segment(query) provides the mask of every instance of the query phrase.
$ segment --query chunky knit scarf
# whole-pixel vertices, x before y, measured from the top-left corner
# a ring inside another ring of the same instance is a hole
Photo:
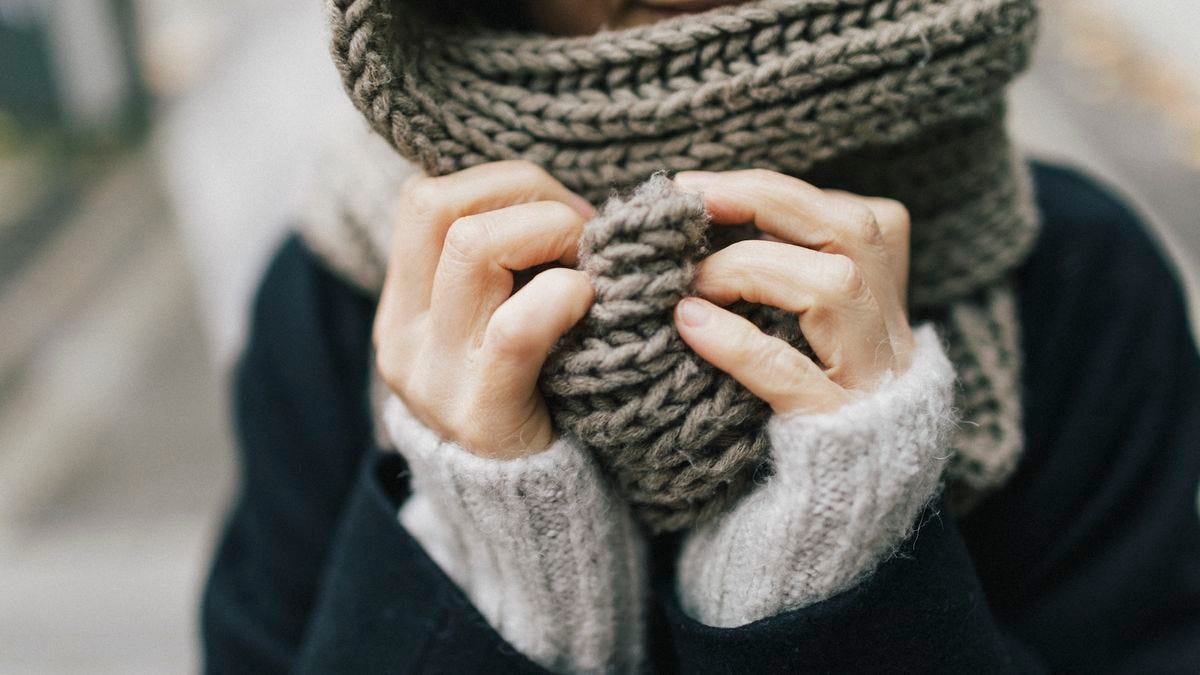
[[[647,525],[656,530],[684,528],[718,513],[769,473],[766,405],[689,352],[672,327],[671,308],[687,291],[694,264],[710,249],[702,205],[653,174],[689,169],[723,170],[762,167],[798,176],[819,185],[899,199],[913,215],[910,307],[915,320],[937,321],[961,380],[957,404],[962,416],[947,476],[952,504],[963,510],[1008,478],[1021,452],[1018,327],[1009,274],[1028,252],[1038,231],[1025,174],[1004,133],[1004,88],[1025,67],[1036,30],[1034,0],[761,0],[637,28],[571,39],[438,24],[400,0],[327,0],[333,29],[333,55],[352,100],[382,139],[429,174],[444,174],[494,160],[528,158],[595,203],[616,191],[633,196],[612,200],[585,231],[580,262],[596,284],[597,300],[586,320],[558,346],[543,372],[542,385],[558,427],[594,452]],[[386,245],[384,209],[352,203],[329,209],[308,240],[347,276],[375,291],[380,286]],[[803,347],[794,318],[768,308],[743,307],[760,326]]]

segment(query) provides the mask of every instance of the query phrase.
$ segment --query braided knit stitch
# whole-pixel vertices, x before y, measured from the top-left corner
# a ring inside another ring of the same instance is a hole
[[[619,488],[645,521],[658,529],[678,529],[722,510],[745,491],[767,454],[769,440],[763,430],[771,411],[762,400],[694,354],[679,337],[671,318],[675,304],[688,293],[695,266],[706,252],[707,214],[698,195],[682,193],[664,175],[656,175],[626,200],[612,200],[600,216],[588,224],[580,244],[580,266],[592,278],[596,299],[582,325],[560,342],[544,369],[542,385],[557,426],[587,443],[613,475]],[[769,307],[748,305],[739,308],[770,333],[804,348],[795,317]]]
[[[332,53],[350,95],[377,133],[430,174],[444,174],[485,162],[522,158],[539,163],[570,188],[596,203],[613,190],[628,191],[660,170],[768,168],[828,186],[899,199],[913,215],[910,307],[915,318],[936,320],[964,385],[958,400],[965,423],[957,433],[949,473],[958,504],[966,505],[1007,478],[1020,454],[1017,323],[1008,275],[1027,253],[1038,231],[1026,179],[1003,130],[1005,85],[1026,66],[1037,23],[1033,0],[759,0],[633,29],[569,38],[437,24],[400,0],[327,0],[333,32]],[[743,434],[765,419],[742,404],[728,378],[679,355],[667,310],[628,328],[598,288],[619,297],[625,275],[593,272],[601,298],[586,324],[593,333],[575,336],[558,351],[543,381],[556,420],[600,455],[650,526],[680,528],[713,514],[746,489],[765,452],[765,442]],[[636,301],[656,308],[682,292],[699,244],[668,241],[668,230],[685,235],[697,228],[693,207],[669,198],[647,206],[640,194],[587,226],[595,262],[604,260],[646,285]],[[594,389],[611,376],[642,398],[607,397]],[[625,366],[612,366],[638,352],[639,386]],[[645,267],[635,257],[653,234]],[[711,453],[710,437],[719,439],[726,450]],[[350,230],[379,227],[346,220]],[[616,417],[600,423],[597,410]]]

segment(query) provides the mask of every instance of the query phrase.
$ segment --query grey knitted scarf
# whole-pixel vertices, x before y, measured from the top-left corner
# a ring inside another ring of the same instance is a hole
[[[716,244],[706,241],[707,222],[699,198],[675,192],[656,172],[764,167],[819,184],[904,201],[913,216],[910,306],[914,319],[937,321],[961,380],[957,404],[963,417],[947,476],[952,504],[963,510],[1008,478],[1023,448],[1020,422],[1018,326],[1009,274],[1027,253],[1038,231],[1024,170],[1011,149],[1004,127],[1004,88],[1025,67],[1035,33],[1034,0],[761,0],[633,29],[570,39],[439,24],[398,0],[327,0],[333,29],[333,54],[349,94],[377,134],[429,174],[443,174],[494,160],[529,158],[593,202],[620,191],[585,230],[580,263],[594,280],[598,298],[586,320],[561,342],[543,371],[542,386],[557,426],[592,450],[645,522],[655,531],[688,527],[724,509],[768,473],[767,406],[690,352],[672,328],[671,308],[688,290],[694,264]],[[359,204],[326,211],[337,224],[312,227],[308,240],[348,277],[377,292],[382,279],[386,225]],[[768,307],[740,307],[760,326],[805,348],[794,318]]]

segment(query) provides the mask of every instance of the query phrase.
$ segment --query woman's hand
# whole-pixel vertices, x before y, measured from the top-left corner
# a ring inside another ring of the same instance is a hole
[[[777,412],[830,412],[853,398],[856,391],[870,391],[886,372],[902,373],[910,363],[914,340],[905,309],[908,262],[909,216],[900,202],[819,189],[800,180],[763,169],[720,173],[682,172],[675,179],[680,187],[701,193],[715,225],[752,223],[771,238],[739,241],[707,257],[698,268],[693,287],[699,298],[686,298],[676,306],[676,323],[680,334],[696,353],[740,382]],[[749,321],[719,306],[739,300],[775,306],[798,314],[800,328],[818,358],[820,365],[782,340],[764,334]]]
[[[396,223],[387,276],[374,326],[377,367],[388,386],[400,396],[412,414],[446,440],[455,442],[477,455],[509,459],[531,454],[549,447],[554,439],[549,414],[536,385],[545,357],[559,337],[585,315],[593,300],[591,284],[584,273],[560,266],[540,272],[514,294],[512,272],[555,261],[573,265],[583,223],[595,213],[590,204],[529,162],[511,161],[482,165],[443,177],[413,179],[401,190],[401,221]]]

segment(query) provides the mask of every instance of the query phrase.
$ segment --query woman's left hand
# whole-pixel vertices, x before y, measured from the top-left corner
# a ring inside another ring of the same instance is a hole
[[[675,179],[680,188],[701,193],[715,226],[751,223],[771,238],[740,241],[712,254],[699,265],[692,288],[699,297],[683,299],[676,307],[675,321],[682,338],[698,355],[734,378],[778,412],[820,413],[834,410],[855,397],[855,392],[870,391],[887,372],[902,373],[909,367],[914,343],[905,308],[908,268],[909,215],[904,206],[893,200],[820,189],[798,179],[762,169],[719,173],[681,172]],[[781,339],[765,335],[751,322],[721,307],[738,300],[775,306],[798,314],[800,328],[818,359],[817,363]]]

